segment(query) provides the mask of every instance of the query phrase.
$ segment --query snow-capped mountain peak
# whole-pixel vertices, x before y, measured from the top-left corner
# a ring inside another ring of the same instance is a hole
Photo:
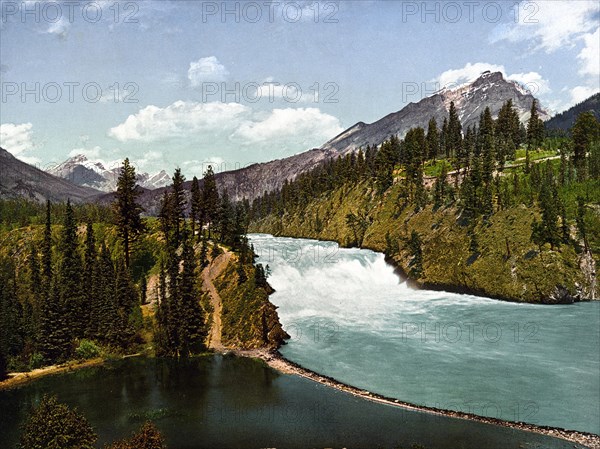
[[[63,162],[47,170],[48,173],[68,180],[80,186],[92,187],[107,192],[115,191],[120,168],[120,164],[114,164],[114,167],[107,169],[101,161],[95,161],[91,160],[84,154],[76,154]],[[163,187],[170,184],[171,180],[168,174],[163,170],[159,172],[151,175],[143,172],[137,174],[137,180],[139,185],[144,188],[153,189]]]

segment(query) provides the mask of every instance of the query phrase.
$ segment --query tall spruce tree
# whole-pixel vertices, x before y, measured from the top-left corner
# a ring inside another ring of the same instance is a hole
[[[460,159],[462,148],[462,126],[454,102],[450,103],[448,122],[448,129],[445,141],[448,155],[457,159]]]
[[[183,222],[185,218],[187,203],[184,185],[185,177],[182,173],[180,168],[176,168],[175,172],[172,178],[172,191],[171,195],[172,207],[172,219],[174,234],[175,245],[178,246],[181,240],[181,230]]]
[[[130,260],[131,248],[136,239],[140,236],[145,229],[145,225],[141,215],[143,211],[142,207],[138,202],[138,198],[142,192],[137,188],[135,169],[130,163],[127,157],[123,162],[119,175],[117,183],[117,191],[114,206],[119,235],[123,244],[125,263],[129,268]]]
[[[117,342],[118,346],[124,349],[130,345],[135,334],[141,327],[141,312],[139,304],[139,295],[131,278],[130,272],[125,265],[124,260],[118,260],[116,266],[116,302],[118,314],[118,321],[114,324],[118,331],[117,336]]]
[[[91,311],[97,307],[95,303],[97,299],[94,295],[95,288],[94,285],[96,278],[95,274],[97,262],[97,255],[95,237],[92,223],[88,220],[86,227],[86,233],[84,259],[83,270],[83,278],[84,306],[83,310],[84,316],[85,336],[93,338],[95,325],[92,321]]]
[[[61,275],[60,273],[52,278],[49,296],[43,300],[41,307],[41,313],[39,343],[39,349],[46,362],[50,364],[66,360],[72,355],[73,349],[65,307],[63,307],[60,292]]]
[[[438,130],[437,123],[434,117],[429,120],[427,133],[427,137],[428,159],[435,159],[439,153],[440,143],[439,131]]]
[[[596,118],[593,112],[590,111],[579,114],[572,129],[573,149],[573,162],[577,171],[577,176],[579,181],[583,181],[586,177],[588,173],[586,161],[587,155],[593,144],[600,142],[600,123]]]
[[[48,296],[50,292],[50,287],[52,279],[52,241],[51,218],[51,204],[49,200],[46,201],[46,214],[42,252],[42,264],[43,286],[43,292],[45,296]]]
[[[196,227],[198,227],[198,241],[200,241],[202,232],[203,224],[201,220],[202,202],[202,193],[200,189],[199,184],[198,178],[194,176],[192,181],[191,190],[191,208],[190,214],[192,234],[193,236],[196,232]]]
[[[157,325],[154,332],[154,338],[153,338],[156,349],[156,353],[160,356],[169,355],[170,350],[169,345],[169,336],[168,338],[169,326],[168,320],[169,316],[169,311],[167,293],[167,287],[166,270],[164,260],[161,260],[159,274],[158,299],[157,311],[156,313]]]
[[[179,336],[179,340],[181,344],[180,355],[184,357],[201,352],[204,348],[204,340],[206,336],[203,311],[199,301],[198,274],[196,271],[197,265],[193,245],[193,240],[191,236],[184,238],[182,256],[182,269],[179,282],[180,316],[181,321],[178,326]]]
[[[217,217],[219,200],[219,196],[212,166],[209,166],[204,174],[202,190],[202,208],[201,210],[202,222],[209,226],[209,239],[211,235],[211,226]]]
[[[95,301],[92,304],[91,316],[96,338],[107,344],[117,346],[118,342],[118,338],[117,334],[120,330],[116,325],[119,319],[115,297],[116,291],[115,276],[116,276],[111,254],[104,241],[101,246],[98,262],[98,266],[95,273],[94,290]]]
[[[69,200],[67,201],[59,249],[60,256],[58,269],[60,280],[58,284],[60,301],[64,309],[66,316],[68,332],[70,333],[71,338],[78,338],[83,337],[86,323],[84,317],[85,304],[84,293],[82,286],[82,275],[83,269],[81,256],[79,250],[79,243],[77,235],[77,224],[75,221],[74,211]]]
[[[44,297],[44,291],[42,281],[38,251],[36,245],[32,244],[30,249],[29,260],[29,267],[28,286],[29,297],[24,301],[23,308],[24,310],[23,325],[27,341],[30,347],[35,347],[39,333],[40,305]]]
[[[22,306],[18,298],[16,282],[16,271],[14,261],[8,258],[2,258],[0,261],[0,378],[3,378],[6,373],[7,363],[10,356],[17,356],[22,351],[24,340],[23,329],[21,325],[22,321]]]
[[[495,140],[494,127],[494,122],[489,107],[486,108],[480,119],[479,131],[477,141],[479,148],[478,154],[482,154],[482,181],[487,187],[491,183],[494,169]]]
[[[552,249],[559,244],[561,239],[558,226],[558,220],[560,209],[559,199],[552,166],[548,160],[545,165],[545,170],[542,176],[538,198],[539,206],[541,210],[542,216],[541,222],[535,221],[532,226],[532,240],[540,246],[545,243],[550,243]]]
[[[527,143],[528,149],[537,149],[542,142],[544,138],[544,125],[543,121],[539,117],[537,100],[534,99],[530,111],[530,117],[528,121],[527,128]]]

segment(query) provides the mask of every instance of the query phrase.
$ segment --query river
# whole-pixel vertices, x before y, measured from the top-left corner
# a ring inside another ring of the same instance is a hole
[[[251,239],[261,263],[268,264],[272,272],[269,282],[276,290],[270,300],[277,306],[282,324],[292,338],[280,351],[285,357],[310,369],[354,386],[416,404],[471,413],[508,420],[600,433],[600,302],[591,302],[553,306],[510,303],[475,296],[410,289],[395,273],[382,254],[360,249],[342,249],[335,243],[254,234]]]
[[[411,290],[402,283],[380,254],[365,250],[339,248],[335,243],[252,235],[252,241],[262,263],[269,264],[272,274],[269,280],[277,291],[270,298],[279,308],[281,321],[293,338],[280,350],[286,357],[306,367],[352,385],[408,402],[500,418],[599,433],[599,303],[586,303],[564,306],[540,306],[506,303],[473,296]],[[297,376],[278,373],[259,361],[231,356],[207,355],[186,361],[132,358],[65,374],[45,377],[13,390],[0,391],[0,448],[15,448],[26,411],[46,393],[56,394],[60,400],[80,409],[97,431],[100,445],[128,435],[147,419],[153,420],[166,437],[169,449],[349,448],[410,448],[414,442],[427,449],[583,448],[572,443],[524,431],[404,409],[368,401]]]
[[[101,445],[129,435],[147,419],[152,419],[166,438],[169,449],[207,449],[314,448],[383,449],[410,448],[414,442],[427,449],[519,449],[579,449],[583,446],[537,434],[513,429],[405,410],[398,407],[374,403],[296,376],[281,374],[252,359],[216,355],[195,358],[185,361],[132,358],[70,373],[42,378],[17,389],[0,392],[0,449],[14,448],[19,436],[19,426],[31,405],[38,402],[44,393],[55,393],[60,400],[78,408],[86,417],[99,435]]]

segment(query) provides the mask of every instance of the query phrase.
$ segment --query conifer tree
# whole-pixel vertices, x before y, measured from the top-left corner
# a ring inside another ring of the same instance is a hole
[[[95,300],[91,311],[92,321],[95,333],[97,339],[112,346],[118,346],[119,340],[118,333],[121,329],[115,296],[116,292],[115,274],[115,270],[110,251],[103,242],[100,251],[94,284],[94,292]]]
[[[43,292],[45,296],[49,295],[52,278],[52,242],[51,219],[51,204],[49,200],[46,203],[46,216],[44,232],[44,236],[42,250],[42,265],[43,287]]]
[[[159,214],[158,214],[161,226],[161,230],[165,239],[168,248],[175,247],[177,243],[174,238],[173,233],[174,232],[173,219],[174,213],[172,197],[172,193],[165,189],[161,201]]]
[[[154,333],[154,341],[156,348],[156,353],[161,356],[169,354],[168,321],[169,312],[167,294],[167,287],[165,263],[161,259],[159,273],[158,304],[156,316],[157,318],[157,326]]]
[[[427,137],[428,159],[433,159],[434,161],[439,152],[440,142],[439,133],[436,120],[433,116],[429,121],[428,126]]]
[[[462,126],[454,102],[450,102],[447,135],[445,141],[447,148],[447,153],[450,157],[454,157],[460,159],[462,148]]]
[[[40,311],[39,307],[44,296],[41,278],[39,258],[36,245],[31,243],[28,261],[28,274],[26,278],[25,288],[23,289],[26,293],[23,298],[22,303],[22,312],[21,329],[25,343],[28,349],[36,346],[39,333],[39,315]]]
[[[147,278],[145,273],[141,276],[140,280],[140,284],[139,288],[140,292],[140,304],[142,304],[143,305],[147,303]]]
[[[489,185],[492,180],[494,165],[494,158],[495,150],[494,146],[495,142],[494,128],[494,124],[489,107],[486,108],[480,119],[480,123],[477,143],[479,148],[478,153],[482,155],[482,180],[485,185]]]
[[[181,230],[182,224],[185,219],[185,215],[187,203],[184,186],[185,178],[180,168],[176,168],[175,172],[172,178],[172,191],[171,195],[172,207],[171,216],[174,230],[175,246],[178,246],[181,240]]]
[[[192,181],[191,190],[191,208],[190,215],[191,223],[192,235],[194,235],[196,231],[196,226],[198,226],[198,241],[200,241],[202,232],[203,224],[201,220],[202,204],[202,193],[200,189],[199,184],[198,178],[194,176]]]
[[[44,358],[47,363],[53,363],[66,360],[71,356],[73,349],[64,307],[60,295],[60,274],[52,279],[49,296],[43,300],[41,307],[41,313],[39,343],[39,349]]]
[[[212,166],[209,166],[204,174],[202,190],[202,210],[201,208],[202,223],[209,224],[209,239],[211,235],[211,227],[214,221],[216,220],[218,211],[219,197],[214,174]]]
[[[217,227],[220,237],[220,241],[226,244],[231,245],[233,242],[234,221],[235,221],[234,210],[229,198],[226,188],[221,195],[218,211]]]
[[[201,269],[204,269],[208,264],[207,255],[208,251],[207,246],[207,242],[206,238],[202,238],[200,256],[200,265]]]
[[[573,162],[577,171],[578,180],[582,181],[586,178],[587,170],[586,157],[592,146],[592,144],[600,142],[600,123],[596,118],[593,112],[590,111],[579,114],[572,129],[573,149]]]
[[[445,158],[450,158],[449,146],[447,145],[448,131],[448,122],[447,117],[444,117],[442,128],[440,134],[440,149],[441,153],[445,154]]]
[[[120,236],[123,244],[125,263],[129,268],[130,260],[131,246],[142,233],[145,229],[145,225],[141,216],[143,209],[138,202],[138,198],[141,193],[137,187],[135,169],[130,163],[127,157],[123,162],[119,175],[117,183],[117,190],[114,205],[119,236]]]
[[[204,349],[204,340],[206,336],[203,311],[200,305],[199,298],[199,290],[197,282],[196,264],[196,260],[192,243],[192,236],[184,238],[183,244],[182,261],[183,267],[180,276],[180,280],[178,285],[181,311],[180,315],[181,321],[178,325],[179,336],[179,340],[181,344],[180,355],[184,357],[198,353]]]
[[[23,330],[21,325],[22,311],[22,307],[17,295],[16,278],[15,266],[14,261],[8,258],[4,258],[0,260],[0,377],[4,377],[9,356],[17,356],[23,348]]]
[[[128,269],[125,265],[124,261],[117,261],[116,268],[116,301],[118,312],[118,320],[115,324],[118,336],[117,344],[122,348],[126,348],[131,342],[137,330],[141,329],[141,311],[139,305],[139,295],[135,288]]]
[[[97,299],[94,295],[95,288],[94,283],[96,276],[95,274],[97,261],[97,255],[95,238],[92,223],[88,220],[86,227],[86,234],[84,258],[83,273],[83,289],[85,302],[83,307],[85,331],[86,336],[91,337],[95,334],[93,328],[96,323],[92,323],[91,311],[95,309],[96,305],[94,303]]]
[[[554,178],[552,166],[548,160],[545,166],[545,172],[542,178],[538,199],[540,208],[542,213],[542,218],[541,222],[535,222],[532,226],[532,240],[541,246],[544,243],[550,243],[552,250],[560,241],[560,236],[558,226],[559,207],[558,194]]]
[[[443,163],[440,174],[436,179],[434,186],[434,209],[440,208],[444,203],[446,201],[448,189],[447,178],[447,174],[448,172],[446,163]]]
[[[579,239],[580,237],[584,243],[584,250],[585,252],[589,251],[589,246],[587,232],[587,228],[585,220],[585,201],[583,197],[579,196],[577,198],[577,211],[576,222]]]
[[[532,106],[530,112],[530,116],[527,127],[527,141],[528,149],[537,149],[542,142],[544,137],[544,125],[543,121],[539,118],[538,111],[538,107],[537,100],[533,99]]]
[[[421,277],[423,273],[423,267],[422,240],[420,234],[416,230],[412,230],[411,235],[408,241],[408,247],[412,258],[409,264],[409,273],[415,280]]]
[[[72,338],[83,337],[86,323],[84,317],[85,300],[82,285],[82,275],[83,269],[81,257],[79,251],[79,244],[77,234],[77,225],[75,221],[74,212],[69,200],[67,201],[63,226],[60,243],[60,257],[58,270],[59,270],[60,283],[58,283],[60,301],[65,311],[67,323],[67,328]]]

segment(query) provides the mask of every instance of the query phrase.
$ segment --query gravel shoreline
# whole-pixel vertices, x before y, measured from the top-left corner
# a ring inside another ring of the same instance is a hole
[[[541,426],[520,422],[514,422],[467,413],[440,409],[412,404],[357,388],[340,382],[333,378],[325,376],[305,368],[285,358],[277,350],[261,349],[253,350],[235,350],[229,351],[236,355],[246,357],[259,358],[272,368],[283,373],[297,375],[330,387],[371,401],[399,407],[410,410],[419,411],[449,417],[463,419],[536,433],[562,439],[585,446],[591,449],[600,449],[600,436],[590,433],[563,429],[546,426]]]

